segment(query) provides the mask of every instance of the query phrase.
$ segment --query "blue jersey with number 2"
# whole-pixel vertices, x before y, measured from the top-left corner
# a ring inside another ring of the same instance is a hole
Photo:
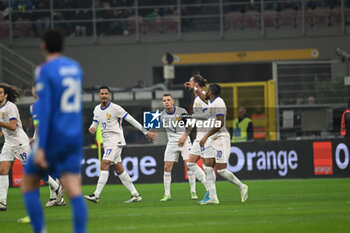
[[[74,60],[64,56],[60,56],[45,63],[40,67],[36,74],[36,89],[39,99],[37,103],[39,127],[38,126],[39,144],[39,148],[50,151],[61,148],[65,146],[72,147],[80,147],[83,145],[82,122],[82,107],[81,98],[83,75],[80,65]]]

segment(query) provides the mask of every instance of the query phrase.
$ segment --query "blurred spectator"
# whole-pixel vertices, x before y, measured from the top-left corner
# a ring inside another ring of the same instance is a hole
[[[350,136],[350,101],[349,99],[347,109],[343,112],[341,120],[341,135],[347,138],[349,138]]]
[[[24,19],[31,19],[32,17],[32,13],[27,11],[35,8],[33,1],[28,0],[26,1],[16,1],[12,2],[12,8],[13,12],[12,17],[13,17],[13,21],[17,21],[19,18]]]
[[[231,142],[233,143],[238,142],[242,142],[253,139],[253,125],[251,120],[246,114],[246,109],[242,107],[241,106],[238,110],[238,116],[237,118],[233,120],[233,130]]]
[[[299,1],[295,0],[287,0],[287,1],[280,3],[278,3],[277,11],[278,9],[278,11],[282,11],[288,9],[293,9],[297,11],[298,10],[301,8],[301,3]]]
[[[35,2],[35,7],[37,11],[33,12],[33,30],[34,36],[38,36],[44,29],[49,27],[50,25],[50,12],[49,8],[48,1],[41,0]]]
[[[313,10],[315,10],[316,6],[317,8],[318,2],[316,1],[309,0],[305,1],[306,10],[308,8],[309,8]]]
[[[315,104],[315,98],[313,96],[309,96],[307,100],[307,104],[311,104],[309,105]]]
[[[113,18],[113,11],[109,2],[99,0],[95,0],[96,16],[96,21],[97,21],[96,25],[97,35],[101,35],[108,34],[111,22],[107,20]]]
[[[122,0],[116,1],[118,0],[112,0],[112,7],[121,7],[126,9],[114,9],[113,14],[113,18],[118,19],[118,21],[112,23],[111,28],[112,35],[113,34],[122,34],[127,35],[129,34],[129,30],[127,22],[127,18],[132,15],[133,15],[133,11],[131,7],[133,6],[133,0]]]
[[[301,105],[305,103],[304,98],[301,96],[297,96],[295,103],[297,105]]]
[[[53,3],[55,12],[54,13],[54,22],[55,20],[54,26],[55,28],[59,28],[63,31],[64,31],[66,35],[71,35],[72,31],[72,23],[68,21],[74,18],[74,12],[70,11],[59,11],[62,9],[71,8],[71,2],[73,1],[65,0],[55,0]]]

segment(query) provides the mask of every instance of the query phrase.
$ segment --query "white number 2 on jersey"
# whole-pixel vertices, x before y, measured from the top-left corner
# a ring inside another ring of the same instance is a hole
[[[61,111],[66,113],[79,112],[81,109],[81,81],[79,80],[75,80],[75,79],[71,77],[67,77],[63,79],[62,84],[65,87],[67,87],[64,91],[61,98]],[[71,97],[74,101],[68,102]]]

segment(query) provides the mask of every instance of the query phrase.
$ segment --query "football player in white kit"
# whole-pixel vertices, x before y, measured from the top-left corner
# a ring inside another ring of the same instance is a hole
[[[189,114],[186,110],[180,107],[175,106],[175,102],[170,94],[164,94],[162,100],[163,105],[165,109],[161,113],[162,124],[165,129],[167,133],[168,141],[164,155],[164,174],[163,179],[165,192],[163,198],[159,201],[170,201],[171,199],[170,187],[171,181],[171,174],[174,163],[178,161],[180,152],[183,159],[185,166],[187,163],[191,142],[189,136],[190,130],[186,129],[184,122],[181,117]],[[196,194],[196,188],[195,177],[191,170],[187,170],[188,179],[190,185],[191,199],[195,200],[199,198]],[[180,125],[179,121],[182,121],[183,125]]]
[[[203,162],[203,168],[205,168],[204,159],[205,159],[203,155],[208,152],[205,148],[200,146],[199,143],[200,139],[205,135],[208,130],[203,127],[201,128],[197,128],[196,138],[193,142],[191,147],[190,152],[189,158],[187,163],[187,167],[195,176],[198,180],[202,182],[206,189],[205,195],[202,201],[199,202],[199,204],[209,199],[209,192],[206,180],[206,176],[203,170],[196,164],[202,156]],[[194,91],[195,97],[193,107],[193,118],[202,118],[206,119],[207,105]],[[201,89],[206,86],[207,80],[200,75],[193,75],[189,81],[193,87],[200,87]],[[198,122],[202,119],[197,119]],[[204,90],[202,90],[203,95],[204,94]]]
[[[219,126],[215,125],[209,132],[208,131],[200,141],[200,146],[205,146],[208,151],[212,150],[212,153],[207,153],[204,155],[205,159],[205,172],[207,176],[207,183],[209,191],[209,200],[205,201],[199,204],[219,204],[219,202],[216,191],[216,186],[215,184],[216,178],[213,172],[215,164],[216,166],[217,173],[232,183],[233,183],[240,189],[241,195],[241,202],[245,202],[248,197],[248,186],[242,183],[234,174],[227,170],[227,164],[230,154],[230,136],[225,125],[227,110],[224,100],[220,97],[221,87],[216,84],[210,84],[207,89],[205,95],[202,93],[202,89],[199,87],[195,87],[190,83],[186,83],[186,86],[195,91],[200,98],[208,103],[208,111],[210,115],[210,119],[220,122]]]
[[[136,128],[143,132],[148,139],[154,140],[158,137],[156,133],[145,130],[142,125],[138,122],[120,106],[111,102],[110,99],[111,95],[110,90],[106,85],[99,88],[98,95],[100,99],[100,104],[95,107],[93,121],[89,129],[90,134],[95,134],[98,124],[100,124],[103,138],[104,154],[102,160],[100,177],[99,177],[96,189],[94,193],[90,195],[85,195],[84,198],[95,203],[99,202],[99,197],[108,179],[109,173],[109,168],[111,165],[118,175],[122,183],[130,192],[132,197],[124,203],[139,202],[143,199],[134,186],[129,175],[123,168],[121,156],[122,148],[126,145],[123,133],[122,124],[123,119],[127,121]]]
[[[9,172],[15,159],[18,159],[24,166],[30,151],[29,139],[23,129],[18,109],[16,105],[14,104],[21,94],[20,90],[16,87],[5,83],[0,83],[0,126],[2,129],[0,136],[5,136],[5,142],[1,151],[0,158],[0,211],[7,211],[7,194],[9,186]]]

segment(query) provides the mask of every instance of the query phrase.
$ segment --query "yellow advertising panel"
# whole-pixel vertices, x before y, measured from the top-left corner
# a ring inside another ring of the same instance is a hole
[[[307,49],[278,50],[249,51],[230,52],[210,53],[202,53],[180,54],[173,54],[174,58],[173,65],[192,64],[200,64],[223,63],[245,62],[262,61],[273,61],[290,60],[294,60],[317,59],[319,56],[319,50],[314,48]],[[164,55],[161,61],[166,64]]]

